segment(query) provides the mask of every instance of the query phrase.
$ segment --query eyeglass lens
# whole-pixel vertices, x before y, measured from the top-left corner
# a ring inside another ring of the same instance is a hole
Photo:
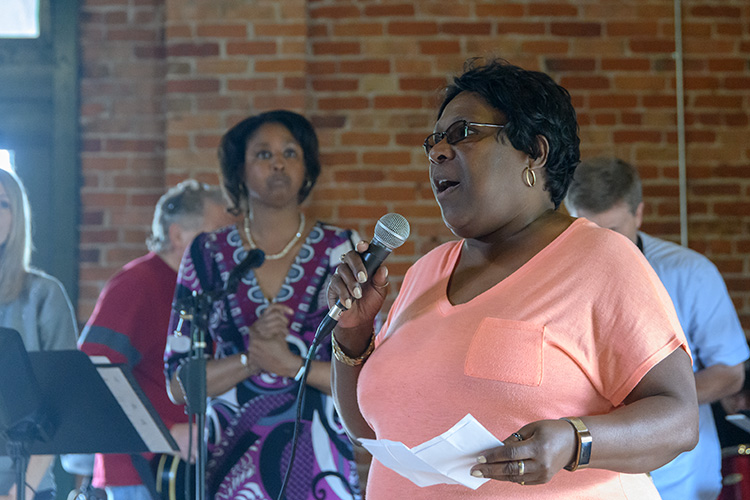
[[[456,144],[467,137],[468,127],[468,123],[464,120],[460,120],[449,126],[444,132],[431,134],[425,141],[424,148],[427,153],[438,143],[445,138],[449,144]]]

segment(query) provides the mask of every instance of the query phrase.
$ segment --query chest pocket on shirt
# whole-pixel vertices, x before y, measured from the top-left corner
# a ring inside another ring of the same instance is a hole
[[[530,386],[539,386],[542,380],[544,327],[529,323],[493,318],[485,318],[474,333],[465,361],[464,372],[467,376]]]

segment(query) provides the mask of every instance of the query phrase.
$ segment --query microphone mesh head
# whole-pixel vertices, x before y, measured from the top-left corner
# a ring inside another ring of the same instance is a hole
[[[400,247],[406,240],[409,236],[410,232],[410,227],[408,222],[402,215],[395,213],[390,213],[381,217],[377,223],[374,230],[374,238],[376,239],[386,247],[391,250]]]

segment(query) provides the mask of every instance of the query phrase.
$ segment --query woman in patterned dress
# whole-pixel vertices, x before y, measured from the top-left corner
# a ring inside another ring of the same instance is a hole
[[[242,276],[235,293],[213,303],[209,315],[206,352],[212,357],[207,364],[207,389],[210,400],[207,415],[209,446],[206,483],[209,495],[214,498],[277,499],[290,457],[298,386],[295,376],[299,374],[318,325],[328,311],[324,293],[341,255],[349,251],[359,238],[353,232],[306,219],[299,207],[310,192],[320,172],[317,137],[309,121],[294,112],[276,110],[249,117],[230,129],[223,137],[219,148],[223,185],[233,213],[246,215],[243,223],[198,236],[182,260],[175,302],[192,293],[223,289],[230,273],[251,249],[259,248],[265,252],[264,264]],[[330,376],[331,347],[329,338],[323,340],[308,374],[297,453],[285,494],[288,500],[361,498],[351,442],[344,433],[332,403]],[[186,353],[175,352],[168,344],[165,356],[170,392],[176,403],[185,399],[176,377]],[[170,332],[177,324],[179,317],[174,312]]]

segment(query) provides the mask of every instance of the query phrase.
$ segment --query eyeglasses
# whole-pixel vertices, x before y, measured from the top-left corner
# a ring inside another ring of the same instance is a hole
[[[460,120],[450,125],[445,131],[431,134],[426,138],[423,144],[425,154],[429,155],[431,149],[445,138],[449,144],[453,145],[476,133],[470,128],[480,126],[498,128],[504,128],[505,125],[468,122],[464,120]]]

